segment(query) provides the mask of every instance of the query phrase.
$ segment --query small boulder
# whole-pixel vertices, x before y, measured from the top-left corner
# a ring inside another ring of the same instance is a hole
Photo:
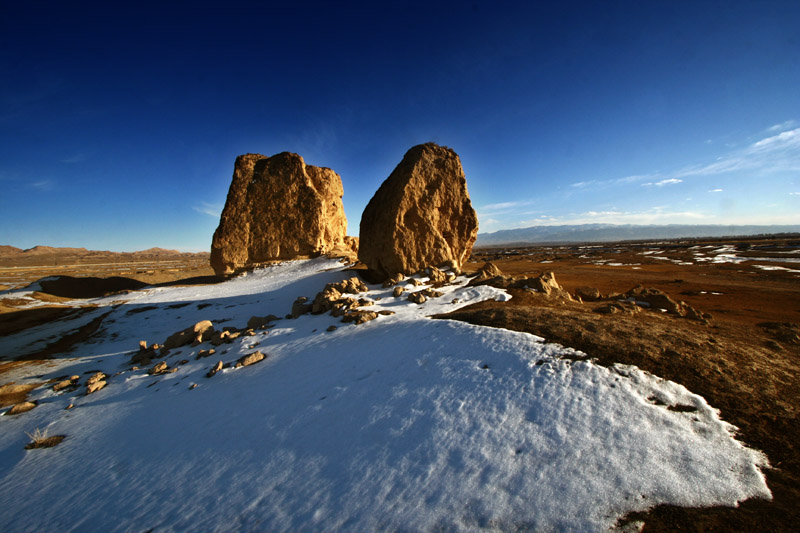
[[[402,287],[397,286],[395,287],[394,288],[392,294],[395,297],[400,297],[403,293],[405,289]]]
[[[217,350],[213,349],[208,349],[210,350],[201,350],[197,353],[196,358],[198,360],[202,358],[208,357],[215,354]]]
[[[89,377],[86,382],[87,386],[107,378],[107,375],[102,372],[96,372],[96,373]]]
[[[57,383],[52,386],[52,390],[55,392],[59,392],[66,389],[73,388],[77,387],[80,377],[76,375],[72,375],[69,379],[63,380]]]
[[[239,368],[244,366],[248,366],[259,362],[265,359],[267,356],[259,351],[257,351],[243,356],[238,359],[235,365],[235,368]]]
[[[487,262],[477,270],[473,275],[473,280],[480,280],[480,281],[492,278],[497,276],[501,276],[502,272],[493,262]]]
[[[269,323],[275,321],[280,320],[280,318],[271,314],[263,317],[257,316],[253,316],[248,320],[246,328],[259,329],[269,325]]]
[[[593,302],[599,300],[602,296],[600,292],[597,288],[587,287],[580,287],[576,289],[575,294],[584,301],[589,302]]]
[[[164,344],[164,349],[168,350],[192,343],[199,344],[209,339],[215,331],[210,320],[204,320],[190,327],[175,333],[168,338]]]
[[[104,380],[101,379],[87,384],[86,394],[88,395],[98,391],[104,388],[108,383]]]
[[[373,311],[366,311],[359,310],[355,311],[347,311],[342,318],[342,322],[348,323],[352,323],[356,325],[359,325],[372,320],[376,319],[378,317],[378,313]]]
[[[295,319],[304,314],[309,313],[312,309],[312,304],[308,303],[308,297],[302,296],[296,299],[293,303],[291,311],[290,316]]]
[[[168,365],[166,361],[162,361],[153,366],[148,372],[151,375],[158,375],[168,373],[169,369]]]
[[[214,346],[219,346],[226,343],[232,343],[234,339],[240,335],[240,332],[222,331],[216,331],[210,336],[209,342]]]
[[[423,291],[417,291],[419,292],[410,293],[407,298],[407,300],[413,303],[420,304],[426,302],[428,298],[423,294]]]
[[[223,365],[222,361],[218,361],[218,362],[215,366],[210,369],[206,375],[206,377],[210,378],[214,376],[217,373],[222,370],[223,366]]]
[[[401,273],[398,273],[383,282],[382,287],[385,288],[391,287],[395,285],[401,281],[405,279],[405,275]]]
[[[38,405],[34,402],[25,401],[20,403],[15,404],[6,414],[9,415],[16,415],[32,410]]]

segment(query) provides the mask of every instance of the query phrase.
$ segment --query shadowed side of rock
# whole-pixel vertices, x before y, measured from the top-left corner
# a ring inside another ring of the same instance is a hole
[[[374,195],[363,212],[360,225],[359,258],[368,268],[368,278],[378,282],[398,273],[410,274],[429,266],[449,265],[459,268],[470,254],[478,232],[478,220],[469,198],[464,174],[459,157],[453,150],[431,143],[412,147]]]
[[[347,223],[342,203],[343,189],[341,178],[331,169],[306,165],[302,157],[296,154],[285,152],[271,157],[255,154],[248,154],[237,157],[232,181],[218,227],[213,236],[210,262],[217,276],[224,276],[260,263],[314,256],[328,252],[338,246],[343,246]]]

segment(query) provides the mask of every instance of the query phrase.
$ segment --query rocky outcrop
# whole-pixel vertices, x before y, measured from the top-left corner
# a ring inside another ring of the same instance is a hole
[[[464,174],[458,155],[449,148],[429,143],[410,148],[400,163],[383,183],[367,205],[361,217],[358,258],[369,268],[367,275],[371,281],[381,281],[397,273],[410,274],[429,266],[450,266],[460,268],[470,255],[478,230],[478,220],[469,198]]]
[[[343,188],[341,178],[331,169],[306,165],[302,157],[296,154],[285,152],[269,157],[257,154],[242,155],[236,159],[233,178],[218,227],[213,236],[210,263],[218,276],[230,275],[247,267],[271,261],[319,255],[340,247],[346,248],[344,240],[347,224],[342,203]]]

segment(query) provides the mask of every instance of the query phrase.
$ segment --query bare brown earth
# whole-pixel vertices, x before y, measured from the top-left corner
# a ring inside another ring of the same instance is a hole
[[[606,299],[595,302],[572,302],[520,289],[510,289],[514,297],[508,302],[482,302],[444,316],[472,323],[532,333],[553,342],[582,350],[602,365],[630,364],[685,386],[719,409],[723,419],[739,427],[739,440],[766,453],[772,467],[765,473],[775,499],[745,501],[737,508],[726,507],[697,509],[663,506],[627,519],[645,521],[645,531],[795,531],[800,515],[800,302],[800,264],[791,260],[800,257],[800,241],[796,237],[760,240],[618,244],[588,247],[570,246],[507,250],[477,250],[467,270],[491,260],[506,274],[530,276],[553,270],[558,282],[572,294],[580,287],[597,287]],[[708,324],[629,304],[624,312],[605,314],[594,312],[638,284],[659,289],[713,317]],[[708,257],[721,261],[729,254],[753,259],[736,264],[711,262]],[[764,270],[758,266],[778,267],[788,270]],[[719,251],[725,243],[730,250]],[[774,258],[790,259],[775,263]]]
[[[73,319],[94,309],[94,304],[75,302],[74,299],[94,298],[139,289],[146,286],[164,286],[220,282],[210,267],[208,253],[193,254],[155,248],[140,252],[120,253],[71,248],[35,247],[27,251],[8,246],[0,246],[0,291],[8,291],[5,298],[0,298],[0,338],[45,323]],[[37,353],[25,355],[25,361],[43,360],[59,353],[64,353],[95,334],[102,322],[102,315],[68,335],[56,340]],[[19,291],[38,281],[39,290],[17,297],[14,291]],[[0,376],[16,366],[8,363],[0,363]],[[5,354],[0,348],[0,360],[15,359],[14,354]]]
[[[189,277],[210,276],[214,274],[209,265],[209,253],[186,253],[155,248],[138,252],[124,252],[94,251],[81,248],[58,248],[39,246],[27,250],[23,250],[9,246],[0,246],[0,290],[18,289],[40,279],[52,276],[93,277],[106,278],[114,276],[127,278],[148,284],[171,282]]]

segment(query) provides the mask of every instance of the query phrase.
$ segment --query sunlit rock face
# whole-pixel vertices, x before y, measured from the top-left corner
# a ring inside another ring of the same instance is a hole
[[[218,227],[213,236],[210,263],[218,277],[230,275],[240,270],[265,262],[315,256],[343,246],[347,223],[342,202],[343,188],[340,176],[329,168],[306,165],[302,157],[294,153],[284,152],[271,157],[255,154],[241,155],[236,159],[232,181]]]
[[[411,274],[424,267],[447,265],[459,268],[469,257],[478,232],[478,219],[469,197],[464,174],[459,157],[452,149],[431,143],[413,146],[374,195],[363,212],[360,224],[359,258],[368,268],[368,276],[377,282],[398,273]]]

